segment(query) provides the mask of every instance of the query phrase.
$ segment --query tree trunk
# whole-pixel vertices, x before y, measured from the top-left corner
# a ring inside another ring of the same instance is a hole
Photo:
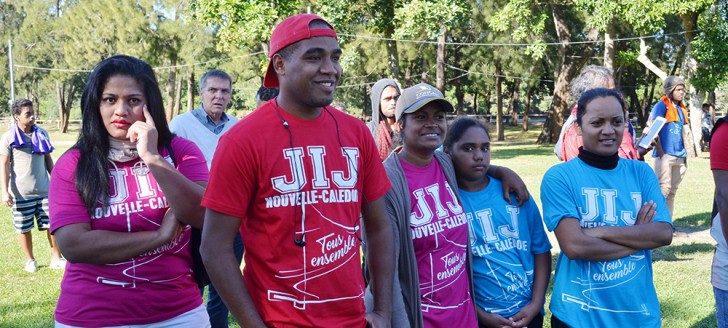
[[[263,52],[266,57],[269,57],[269,51],[270,53],[269,46],[268,42],[261,42],[260,44]]]
[[[485,101],[485,115],[489,117],[491,116],[491,112],[492,102],[491,100],[492,88],[487,88],[487,89]]]
[[[430,70],[424,70],[423,68],[423,70],[420,76],[421,76],[421,81],[419,82],[426,82],[428,79],[428,71]],[[421,61],[422,63],[420,67],[425,68],[423,67],[428,67],[428,63],[425,57],[423,56],[421,56]],[[410,85],[413,84],[415,83],[410,83]]]
[[[711,122],[715,124],[716,118],[717,120],[715,107],[716,101],[716,95],[715,91],[712,91],[708,93],[708,98],[707,102],[712,105],[710,108],[710,114]]]
[[[511,99],[511,119],[510,126],[518,126],[519,97],[520,87],[521,80],[515,80],[514,82]]]
[[[502,75],[500,65],[496,63],[495,67],[496,81],[496,96],[497,106],[496,121],[497,141],[504,141],[504,128],[502,123],[503,119],[503,106],[502,83]]]
[[[75,88],[73,81],[67,81],[65,82],[56,82],[56,90],[58,102],[58,107],[59,121],[58,128],[61,133],[68,133],[68,122],[72,105]],[[68,88],[66,91],[66,86],[68,83]]]
[[[35,108],[35,119],[38,120],[42,119],[41,116],[41,110],[39,100],[36,92],[32,91],[30,93],[30,99],[32,102]]]
[[[65,125],[63,121],[64,114],[63,105],[65,103],[64,98],[64,93],[63,91],[64,87],[62,82],[58,81],[56,81],[56,92],[58,108],[58,123],[57,127],[59,131],[63,131],[62,130]]]
[[[193,110],[194,106],[194,99],[195,89],[196,91],[195,82],[194,71],[191,67],[190,69],[187,78],[187,112],[189,112]]]
[[[689,157],[698,157],[702,156],[701,146],[700,148],[701,130],[702,104],[705,98],[705,92],[696,89],[694,85],[690,83],[687,87],[689,94],[689,112],[690,122],[689,127],[692,133],[693,140],[692,147],[685,147]],[[682,73],[686,81],[690,81],[695,74],[698,65],[697,61],[692,55],[692,48],[691,43],[695,36],[695,29],[698,16],[697,12],[681,15],[681,19],[683,24],[685,41],[685,49],[684,60],[682,64]]]
[[[456,116],[462,116],[464,112],[464,99],[463,82],[465,78],[463,75],[462,77],[456,78],[453,82],[455,91],[456,103]],[[461,54],[462,48],[460,47],[456,47],[453,52],[453,63],[456,67],[460,67],[460,63],[462,52]]]
[[[528,123],[529,119],[528,116],[530,112],[531,108],[531,100],[534,87],[533,86],[529,86],[527,90],[526,98],[526,102],[524,112],[522,124],[522,131],[528,131]]]
[[[386,43],[387,49],[387,53],[389,73],[390,77],[399,81],[400,77],[399,66],[398,51],[396,41],[392,40],[394,33],[394,25],[390,25],[385,32],[385,38],[389,39]],[[394,6],[394,2],[390,0],[389,4],[393,7]]]
[[[172,67],[169,72],[166,102],[166,118],[168,122],[172,120],[174,109],[175,92],[176,80],[176,67],[174,67],[176,64],[176,60],[173,59],[171,62]]]
[[[441,91],[444,96],[445,92],[445,43],[447,30],[446,26],[442,23],[440,30],[440,35],[438,36],[437,53],[436,76],[436,88]]]
[[[64,114],[64,119],[63,117],[64,125],[61,131],[63,133],[68,133],[68,128],[70,113],[73,103],[75,91],[75,83],[70,79],[66,97],[65,97]]]
[[[623,91],[630,101],[629,106],[630,109],[635,107],[635,111],[638,112],[641,110],[640,106],[639,97],[634,87],[629,87],[631,88],[624,88]],[[628,117],[629,119],[629,114]]]
[[[604,66],[613,71],[614,70],[613,66],[615,53],[614,48],[614,42],[613,38],[616,34],[616,28],[614,25],[614,19],[611,19],[607,25],[606,31],[604,35],[605,39],[604,44]]]
[[[646,44],[643,38],[640,38],[640,54],[637,59],[647,68],[663,80],[667,77],[667,73],[655,65],[647,56],[647,52],[649,48]]]
[[[478,100],[478,94],[477,92],[473,94],[473,114],[478,114],[479,107]]]
[[[176,79],[175,95],[174,100],[173,117],[179,115],[180,111],[181,104],[182,84],[182,79],[179,75]]]
[[[65,82],[56,82],[56,90],[58,101],[59,124],[58,127],[61,133],[68,133],[68,121],[73,101],[73,96],[75,89],[73,81],[67,81]],[[66,90],[66,86],[68,83],[68,90]]]
[[[638,125],[643,128],[645,127],[647,119],[647,109],[651,102],[651,98],[648,98],[650,86],[650,82],[654,75],[650,73],[649,69],[645,68],[645,77],[644,86],[645,84],[642,101],[639,108],[637,109],[637,113]]]
[[[561,45],[559,52],[560,62],[554,90],[554,94],[547,117],[542,130],[538,138],[537,143],[552,143],[557,140],[566,115],[568,110],[569,88],[569,82],[575,78],[588,59],[593,55],[594,49],[594,44],[590,43],[578,49],[574,49],[574,47],[571,43],[571,35],[567,25],[562,6],[552,2],[552,14],[558,38]],[[587,41],[595,41],[598,36],[597,29],[591,29],[587,35]],[[577,51],[579,56],[575,57]]]

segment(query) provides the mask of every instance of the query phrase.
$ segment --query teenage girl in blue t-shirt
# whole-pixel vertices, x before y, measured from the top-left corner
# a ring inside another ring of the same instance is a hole
[[[517,202],[508,202],[502,198],[502,182],[485,174],[490,165],[490,138],[486,127],[476,119],[464,117],[455,120],[449,128],[445,144],[445,151],[450,154],[455,168],[461,200],[466,213],[471,233],[470,247],[472,254],[473,280],[478,322],[481,327],[542,327],[544,302],[551,269],[551,245],[545,232],[538,207],[531,198],[519,208]]]

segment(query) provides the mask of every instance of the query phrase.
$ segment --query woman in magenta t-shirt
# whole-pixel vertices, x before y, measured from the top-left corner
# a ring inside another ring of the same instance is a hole
[[[446,154],[435,150],[442,145],[447,127],[444,113],[453,111],[452,105],[444,99],[439,91],[431,86],[423,83],[404,90],[398,101],[395,113],[397,120],[401,126],[403,146],[396,150],[385,160],[384,165],[393,187],[386,195],[388,213],[395,231],[395,246],[397,269],[395,278],[392,327],[478,327],[471,290],[470,275],[467,264],[469,256],[467,219],[459,200],[452,164]]]
[[[191,270],[190,226],[201,227],[204,211],[199,205],[209,173],[202,152],[193,143],[181,138],[174,138],[167,125],[160,91],[154,74],[150,66],[137,58],[120,55],[108,58],[97,65],[88,80],[81,99],[82,129],[77,143],[59,159],[52,173],[49,196],[51,229],[68,261],[55,314],[56,327],[86,327],[163,324],[168,326],[209,327],[209,320]]]

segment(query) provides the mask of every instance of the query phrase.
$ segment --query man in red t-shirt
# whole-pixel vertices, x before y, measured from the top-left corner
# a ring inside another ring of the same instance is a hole
[[[711,235],[717,243],[712,265],[711,281],[716,302],[716,319],[719,327],[725,327],[728,323],[728,227],[728,118],[720,118],[715,124],[710,141],[710,164],[715,184],[714,207],[712,215]]]
[[[212,165],[210,180],[202,204],[207,208],[201,250],[210,277],[239,324],[244,327],[314,327],[363,327],[368,323],[375,327],[386,327],[390,321],[394,256],[391,228],[385,214],[383,196],[391,187],[378,155],[376,146],[368,130],[362,122],[329,106],[342,73],[339,61],[341,53],[333,27],[316,15],[303,14],[287,18],[274,29],[270,42],[270,59],[264,82],[266,88],[278,87],[281,91],[277,98],[266,103],[242,120],[221,138]],[[363,298],[365,288],[361,272],[360,249],[361,234],[366,232],[371,283],[377,295],[373,312],[365,314]],[[246,250],[244,256],[245,268],[242,276],[230,246],[238,228]]]

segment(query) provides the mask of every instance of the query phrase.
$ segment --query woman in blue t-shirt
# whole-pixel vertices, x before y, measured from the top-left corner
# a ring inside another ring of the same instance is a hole
[[[532,198],[520,207],[517,203],[505,201],[501,196],[502,183],[499,179],[487,176],[486,172],[490,166],[490,136],[484,124],[473,118],[463,117],[454,121],[448,129],[443,149],[452,157],[461,198],[468,220],[471,233],[470,245],[472,256],[473,280],[478,322],[481,327],[543,327],[543,307],[551,269],[551,245],[544,230],[540,212]]]
[[[552,314],[551,327],[661,327],[660,308],[653,282],[651,250],[672,243],[672,225],[668,209],[654,173],[645,162],[620,159],[617,154],[626,122],[625,102],[618,90],[594,89],[582,94],[577,106],[577,131],[584,139],[577,158],[550,168],[545,175],[541,186],[544,220],[548,229],[554,232],[561,248],[556,269],[550,307]]]

